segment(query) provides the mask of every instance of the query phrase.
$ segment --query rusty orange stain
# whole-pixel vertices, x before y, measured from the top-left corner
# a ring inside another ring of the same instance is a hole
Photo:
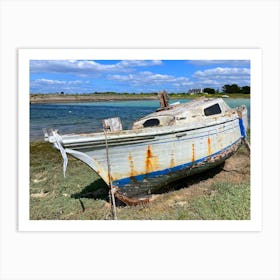
[[[134,161],[132,156],[129,152],[128,161],[129,159],[130,173],[130,177],[134,177],[135,175],[134,165]]]
[[[170,169],[171,168],[175,166],[174,154],[174,152],[172,149],[171,154],[170,165]]]
[[[158,157],[153,155],[150,145],[149,144],[146,151],[145,168],[146,174],[155,171],[153,170],[157,170],[159,166],[158,161]]]
[[[196,161],[195,160],[195,145],[193,142],[192,147],[192,162]]]
[[[208,156],[211,155],[211,140],[209,136],[208,139]]]
[[[105,177],[106,177],[106,181],[105,181],[109,186],[110,180],[112,183],[115,179],[111,174],[109,177],[109,174],[106,174]]]

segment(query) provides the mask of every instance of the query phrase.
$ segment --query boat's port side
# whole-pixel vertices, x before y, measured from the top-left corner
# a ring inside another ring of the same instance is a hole
[[[139,143],[132,145],[114,146],[109,148],[111,171],[111,177],[114,185],[127,195],[141,193],[146,194],[158,189],[172,181],[189,174],[201,172],[224,161],[240,145],[241,137],[238,120],[236,120],[223,125],[203,129],[203,130],[188,131],[156,137],[149,142]],[[105,151],[100,149],[93,151],[85,152],[91,157],[104,169],[104,176],[106,176],[107,168],[107,161],[105,157]]]
[[[187,162],[183,164],[162,170],[153,172],[146,174],[130,177],[124,178],[119,180],[113,181],[113,185],[118,188],[118,192],[125,196],[130,197],[139,196],[139,194],[149,194],[159,192],[163,188],[173,181],[192,175],[202,172],[211,168],[215,167],[223,162],[233,154],[237,151],[241,144],[241,139],[239,139],[231,145],[210,156],[198,159],[193,162]]]
[[[231,145],[241,137],[238,120],[217,126],[215,126],[192,131],[188,131],[177,133],[170,133],[167,135],[157,136],[153,140],[132,145],[126,145],[117,147],[109,147],[110,162],[112,179],[116,181],[123,178],[132,178],[150,173],[168,169],[185,164],[187,162],[193,163],[198,160],[212,155]],[[89,156],[94,158],[101,166],[107,166],[104,150],[88,151]]]

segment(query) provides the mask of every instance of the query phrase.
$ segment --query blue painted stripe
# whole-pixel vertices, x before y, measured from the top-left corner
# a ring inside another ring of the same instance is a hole
[[[193,162],[189,162],[184,164],[162,170],[151,172],[152,173],[138,175],[133,177],[133,180],[139,181],[140,182],[147,178],[154,178],[159,176],[168,174],[171,172],[178,171],[189,167],[193,165],[204,161],[211,157],[218,155],[222,153],[237,143],[240,139],[239,139],[235,141],[235,142],[219,151],[210,155],[197,160]],[[114,186],[121,187],[131,183],[132,182],[131,177],[126,177],[128,178],[125,178],[113,181],[112,183]]]
[[[246,138],[246,130],[244,125],[243,120],[242,118],[239,118],[239,123],[240,131],[242,138]]]

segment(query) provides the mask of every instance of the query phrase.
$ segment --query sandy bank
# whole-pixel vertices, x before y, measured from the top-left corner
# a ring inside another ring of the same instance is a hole
[[[63,95],[45,94],[41,94],[39,95],[30,95],[30,102],[31,104],[38,103],[57,103],[78,102],[94,102],[103,101],[132,100],[158,100],[157,96],[151,96],[139,95],[141,96],[133,95],[80,95]]]

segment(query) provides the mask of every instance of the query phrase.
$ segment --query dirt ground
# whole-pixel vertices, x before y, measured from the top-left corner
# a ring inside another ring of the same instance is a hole
[[[192,198],[207,194],[208,195],[214,195],[215,190],[212,189],[213,184],[218,184],[224,183],[241,184],[250,181],[250,157],[248,151],[241,150],[231,157],[225,161],[225,163],[221,165],[206,172],[202,173],[186,178],[175,183],[174,186],[170,186],[170,188],[165,194],[153,195],[151,201],[157,202],[155,201],[160,200],[163,195],[164,199],[170,200],[170,204],[174,203],[174,200],[180,201],[184,197],[184,201]]]

